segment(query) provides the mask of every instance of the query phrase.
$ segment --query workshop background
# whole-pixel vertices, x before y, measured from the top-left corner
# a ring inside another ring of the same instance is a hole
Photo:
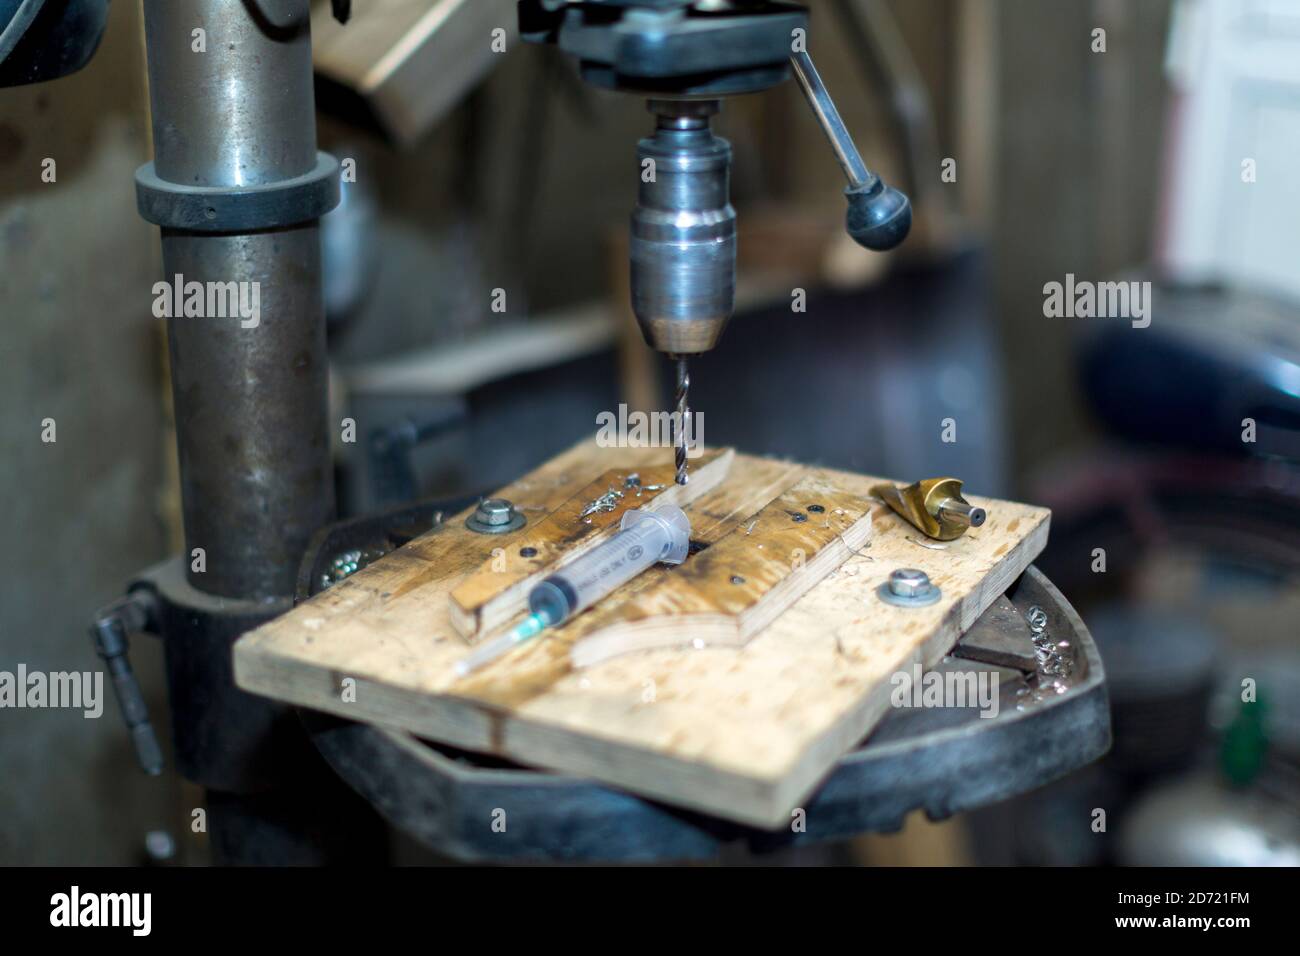
[[[1094,630],[1110,680],[1116,746],[1103,763],[1009,805],[935,825],[913,819],[901,834],[787,854],[790,861],[1147,863],[1297,860],[1300,555],[1300,310],[1300,189],[1292,170],[1300,148],[1300,3],[1277,0],[891,0],[890,85],[869,39],[835,27],[835,3],[813,0],[811,50],[869,164],[912,194],[918,215],[912,239],[896,254],[866,257],[845,238],[835,162],[793,82],[727,107],[717,129],[733,143],[742,307],[718,350],[697,364],[695,406],[705,410],[705,442],[898,477],[955,472],[975,492],[1052,506],[1052,542],[1039,563]],[[517,42],[510,2],[474,2],[512,33],[506,56],[474,56],[458,41],[428,81],[368,95],[349,85],[401,39],[374,26],[372,5],[409,22],[432,0],[356,0],[356,17],[372,26],[344,44],[326,16],[315,23],[322,149],[356,160],[357,180],[324,227],[334,406],[372,429],[416,421],[428,433],[410,457],[420,496],[475,494],[519,475],[593,430],[594,409],[664,406],[668,374],[640,344],[627,307],[625,229],[636,186],[628,165],[652,120],[638,100],[585,87],[556,51]],[[133,174],[151,153],[140,5],[118,0],[98,55],[83,72],[48,84],[0,90],[0,495],[0,669],[85,670],[96,665],[86,627],[133,574],[180,549],[180,519],[163,324],[149,310],[161,268],[156,230],[137,215]],[[111,699],[99,721],[63,710],[0,711],[0,864],[204,863],[208,850],[188,822],[202,795],[172,774],[144,777]],[[1043,285],[1070,276],[1098,281],[1119,277],[1156,282],[1153,322],[1045,317]],[[364,452],[339,448],[340,504],[352,515],[393,504],[409,476]],[[160,649],[140,637],[132,655],[161,730],[166,706]],[[1243,676],[1259,679],[1265,724],[1236,708]],[[1105,835],[1060,825],[1070,814],[1112,807]],[[941,443],[938,421],[951,413],[962,429],[955,444]],[[808,289],[808,313],[790,314],[791,289]],[[57,157],[57,182],[41,182],[43,158]],[[57,443],[39,440],[45,418],[57,421]],[[508,311],[492,312],[491,289],[505,289]],[[1242,441],[1245,418],[1257,422],[1256,441]]]

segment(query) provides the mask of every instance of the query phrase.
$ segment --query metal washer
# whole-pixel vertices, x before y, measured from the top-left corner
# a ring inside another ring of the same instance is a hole
[[[887,581],[876,589],[877,596],[885,603],[895,606],[909,608],[917,608],[931,605],[939,601],[942,595],[941,588],[937,585],[931,584],[928,590],[918,595],[912,596],[906,596],[895,594],[890,588],[889,582]]]

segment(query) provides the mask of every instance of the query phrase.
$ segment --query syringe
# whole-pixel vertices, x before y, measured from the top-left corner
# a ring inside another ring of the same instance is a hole
[[[690,523],[684,512],[675,506],[665,505],[653,511],[642,509],[630,511],[624,515],[618,532],[610,539],[537,584],[529,594],[529,615],[511,631],[481,645],[454,666],[456,675],[463,676],[484,666],[548,627],[557,626],[591,605],[656,562],[680,564],[689,552]]]

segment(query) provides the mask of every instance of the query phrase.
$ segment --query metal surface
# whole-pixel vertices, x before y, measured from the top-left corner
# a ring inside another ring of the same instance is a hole
[[[577,778],[531,770],[420,741],[405,733],[310,714],[309,723],[317,746],[337,772],[395,826],[439,852],[466,860],[581,860],[636,861],[696,859],[716,856],[725,844],[741,843],[758,852],[852,836],[865,831],[897,831],[907,814],[920,807],[934,820],[992,803],[1038,787],[1098,759],[1110,745],[1110,732],[1103,670],[1087,630],[1067,602],[1032,566],[1008,594],[1019,615],[1035,604],[1046,609],[1053,632],[1070,637],[1075,663],[1074,682],[1068,692],[1026,707],[1014,703],[1024,681],[1004,680],[1000,688],[1001,711],[989,720],[968,709],[893,710],[863,744],[844,756],[817,791],[804,802],[806,832],[762,831],[671,808]],[[500,833],[488,825],[495,809],[505,810],[510,825]],[[942,667],[987,669],[986,665],[949,660]]]
[[[699,96],[715,96],[756,92],[778,84],[789,75],[788,58],[793,31],[808,28],[808,11],[798,4],[757,0],[743,4],[705,5],[674,0],[621,0],[605,3],[524,0],[519,5],[520,34],[529,42],[552,42],[579,61],[582,79],[599,86],[631,92]]]
[[[647,345],[669,355],[689,355],[708,351],[716,345],[735,308],[736,214],[729,201],[730,145],[709,130],[709,116],[718,110],[716,102],[651,100],[648,107],[658,116],[655,134],[639,142],[638,155],[641,166],[638,203],[632,215],[630,248],[632,305]]]
[[[814,114],[822,128],[851,187],[862,187],[872,180],[873,174],[868,170],[808,53],[800,52],[791,55],[791,62],[800,87]]]
[[[942,501],[938,508],[936,517],[943,523],[949,523],[953,526],[967,528],[983,526],[987,516],[984,509],[974,506],[963,500],[949,498]]]
[[[230,320],[171,318],[169,337],[187,552],[203,549],[204,569],[187,572],[195,589],[232,598],[278,598],[292,594],[297,564],[310,536],[333,516],[334,500],[326,416],[326,369],[318,223],[310,222],[289,227],[228,234],[206,234],[163,228],[164,275],[205,283],[255,283],[260,292],[260,323],[250,329]],[[145,0],[145,15],[157,176],[169,183],[216,189],[270,187],[311,174],[317,167],[308,0],[280,3],[268,14],[255,2]],[[205,24],[210,52],[197,56],[191,48],[194,23]]]
[[[144,8],[157,175],[165,181],[193,186],[224,187],[273,184],[305,174],[315,166],[317,155],[308,0],[280,3],[273,19],[258,0],[144,0]],[[206,30],[207,53],[194,52],[192,32],[199,24]]]
[[[104,35],[108,13],[108,0],[60,0],[54,3],[43,0],[0,0],[0,87],[21,85],[52,80],[78,71],[90,61]]]
[[[954,656],[975,660],[1028,672],[1037,668],[1037,658],[1029,627],[1025,618],[1006,597],[999,597],[965,634],[953,652]]]

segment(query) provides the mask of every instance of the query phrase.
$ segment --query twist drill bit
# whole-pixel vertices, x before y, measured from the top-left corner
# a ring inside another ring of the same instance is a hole
[[[689,479],[687,468],[687,431],[689,427],[690,412],[688,401],[688,394],[690,382],[686,357],[677,357],[677,374],[675,428],[675,452],[676,484],[685,485]]]

